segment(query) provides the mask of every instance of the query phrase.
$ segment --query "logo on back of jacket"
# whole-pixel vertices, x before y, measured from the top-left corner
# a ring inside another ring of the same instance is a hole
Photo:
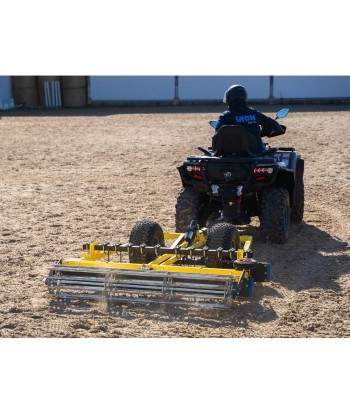
[[[251,124],[256,123],[256,119],[255,115],[239,115],[234,117],[237,123],[246,123]]]

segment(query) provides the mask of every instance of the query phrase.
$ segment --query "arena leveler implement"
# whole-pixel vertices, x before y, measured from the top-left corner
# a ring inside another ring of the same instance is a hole
[[[96,242],[84,244],[80,257],[64,259],[52,267],[45,281],[51,296],[61,298],[70,298],[127,302],[151,302],[213,307],[229,307],[235,298],[248,298],[252,296],[254,283],[271,280],[270,264],[255,261],[252,257],[252,236],[240,235],[233,225],[226,223],[216,224],[209,228],[200,228],[193,220],[185,233],[164,233],[156,222],[146,220],[136,223],[130,235],[129,243],[101,244]],[[125,252],[129,258],[129,262],[116,262],[115,258]]]

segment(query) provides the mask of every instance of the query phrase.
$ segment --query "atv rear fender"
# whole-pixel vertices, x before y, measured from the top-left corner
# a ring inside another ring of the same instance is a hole
[[[296,186],[299,186],[302,181],[303,177],[304,169],[304,161],[296,151],[290,152],[277,152],[275,155],[279,160],[280,163],[285,163],[286,168],[281,167],[281,168],[277,175],[275,182],[276,186],[281,187],[286,187],[289,193],[290,197],[290,205],[291,209],[295,204]]]

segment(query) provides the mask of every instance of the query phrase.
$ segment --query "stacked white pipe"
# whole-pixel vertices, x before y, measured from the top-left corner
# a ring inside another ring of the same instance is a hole
[[[61,96],[61,92],[60,81],[44,81],[44,87],[45,107],[48,108],[60,108],[62,107]]]

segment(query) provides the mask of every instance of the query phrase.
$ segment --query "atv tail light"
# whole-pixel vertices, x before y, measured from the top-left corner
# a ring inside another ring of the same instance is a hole
[[[256,174],[267,174],[265,173],[269,174],[273,173],[273,167],[256,167],[253,169],[253,173]]]
[[[192,177],[194,177],[194,179],[201,180],[203,179],[203,176],[196,174]]]
[[[267,177],[265,176],[258,176],[260,177],[256,177],[255,180],[258,181],[263,181],[267,179]]]
[[[188,172],[196,172],[205,171],[205,167],[204,166],[192,165],[188,165],[186,168]]]

